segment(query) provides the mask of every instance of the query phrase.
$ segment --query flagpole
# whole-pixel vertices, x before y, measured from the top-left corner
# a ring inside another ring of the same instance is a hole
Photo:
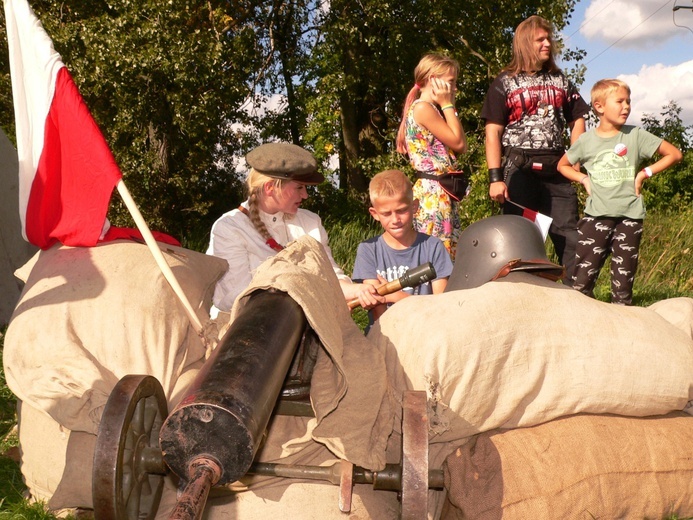
[[[125,185],[121,178],[117,183],[117,188],[120,195],[133,218],[147,245],[148,246],[164,276],[180,300],[191,323],[197,334],[201,335],[203,327],[198,317],[163,255],[160,248],[142,216],[134,200]]]
[[[519,208],[524,210],[528,210],[530,209],[517,203],[509,199],[506,199],[507,202],[509,202]],[[535,210],[531,210],[529,211],[533,211]]]

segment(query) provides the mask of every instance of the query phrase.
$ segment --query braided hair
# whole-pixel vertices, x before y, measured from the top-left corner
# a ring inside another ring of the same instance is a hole
[[[251,168],[246,181],[246,188],[248,192],[248,216],[255,229],[259,232],[262,238],[268,241],[273,239],[260,217],[259,210],[260,203],[259,198],[264,186],[268,182],[273,182],[276,190],[281,193],[285,181],[281,179],[272,178],[252,168]]]

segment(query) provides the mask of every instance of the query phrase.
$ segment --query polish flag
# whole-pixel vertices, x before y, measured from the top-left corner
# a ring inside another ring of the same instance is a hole
[[[553,219],[550,217],[525,207],[510,200],[507,201],[523,210],[522,216],[535,223],[535,224],[539,229],[542,235],[544,241],[546,241],[551,224]]]
[[[552,222],[552,218],[548,216],[527,208],[523,208],[523,216],[536,224],[542,234],[544,241],[547,239],[548,233]]]
[[[122,175],[104,138],[84,102],[71,76],[41,24],[25,0],[4,0],[6,24],[17,135],[17,148],[19,163],[19,205],[23,236],[26,240],[45,250],[58,241],[69,246],[94,246],[108,229],[106,217],[112,192]]]

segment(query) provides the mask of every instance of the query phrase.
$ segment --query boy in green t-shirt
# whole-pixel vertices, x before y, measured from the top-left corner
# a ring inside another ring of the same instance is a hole
[[[631,110],[630,87],[618,79],[604,79],[597,82],[591,90],[592,107],[599,119],[597,127],[581,135],[559,162],[558,169],[563,176],[584,186],[588,194],[584,216],[578,224],[578,240],[573,288],[593,297],[593,290],[600,271],[608,255],[612,253],[611,268],[611,302],[631,306],[633,285],[638,262],[639,247],[646,210],[640,193],[644,180],[682,160],[682,153],[670,143],[638,127],[625,124]],[[661,156],[656,162],[638,171],[638,165],[645,159],[649,159],[656,153]],[[581,163],[587,171],[587,175],[572,168],[575,163]]]

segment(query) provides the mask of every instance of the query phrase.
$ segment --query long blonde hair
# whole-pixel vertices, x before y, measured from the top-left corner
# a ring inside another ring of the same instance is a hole
[[[515,75],[524,72],[533,72],[539,60],[539,57],[534,46],[535,33],[539,30],[545,30],[548,34],[549,39],[552,41],[551,54],[548,60],[543,65],[542,70],[553,73],[561,71],[555,61],[555,47],[553,43],[554,29],[552,24],[545,19],[537,15],[533,15],[521,22],[516,29],[513,38],[513,57],[511,61],[503,70],[511,75]]]
[[[431,76],[441,76],[450,73],[457,77],[459,70],[459,64],[455,59],[439,53],[428,53],[422,57],[414,71],[414,85],[410,90],[405,100],[403,109],[402,118],[399,128],[396,140],[397,151],[403,154],[407,154],[406,139],[407,116],[412,103],[417,99],[420,93],[420,89],[427,84]]]
[[[260,203],[259,199],[267,182],[273,182],[276,190],[281,193],[285,182],[288,181],[271,177],[251,168],[246,179],[246,188],[248,195],[248,216],[255,229],[258,231],[263,239],[268,240],[273,238],[260,218],[259,209]]]

